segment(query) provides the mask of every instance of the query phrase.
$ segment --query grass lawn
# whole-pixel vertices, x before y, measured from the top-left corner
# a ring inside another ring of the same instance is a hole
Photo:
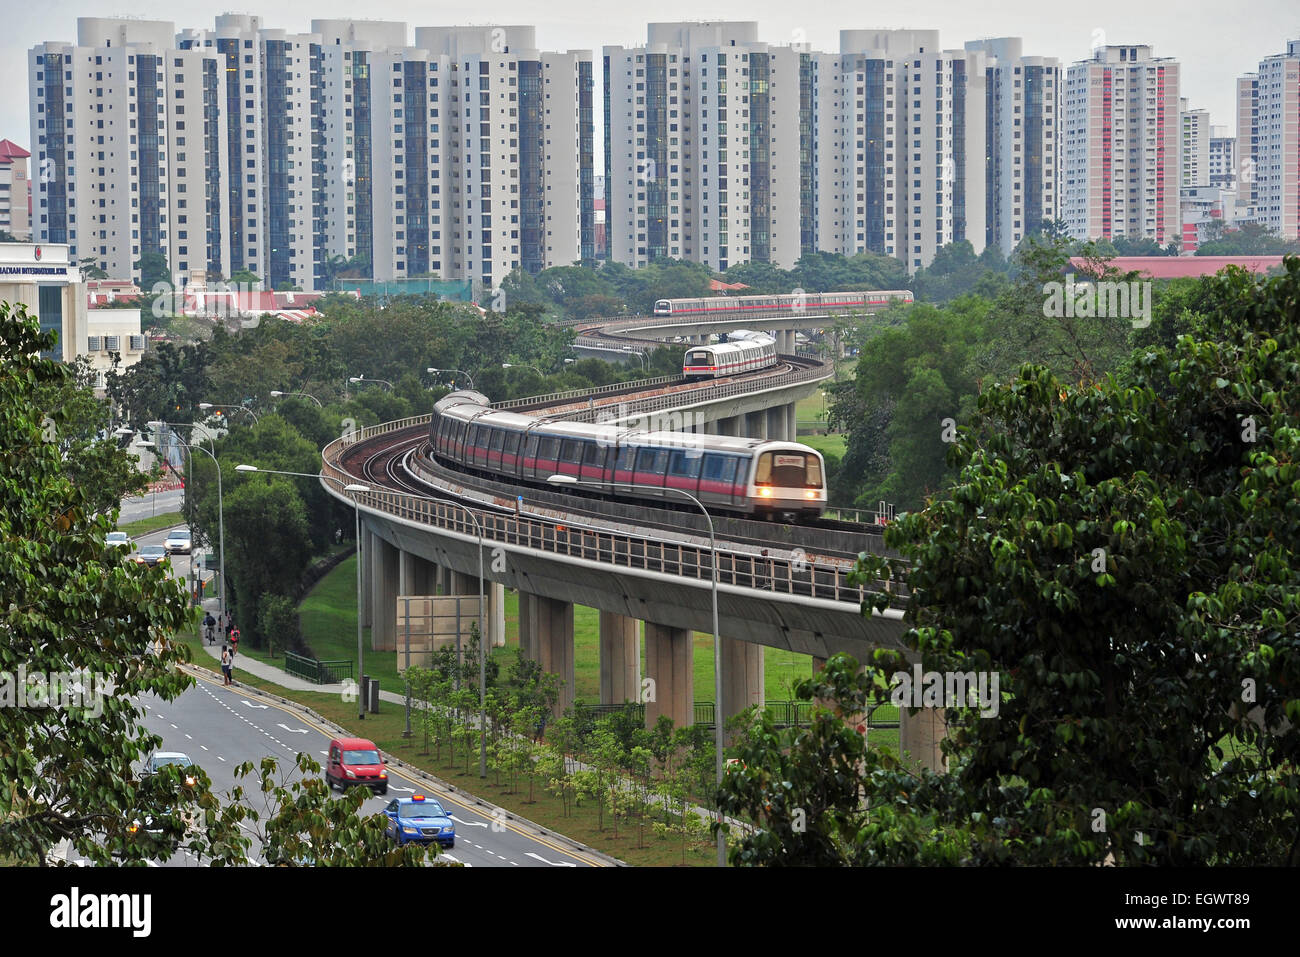
[[[180,512],[167,512],[159,515],[133,521],[118,526],[118,530],[125,532],[129,536],[134,537],[158,530],[182,524],[185,520]]]
[[[825,455],[830,455],[843,458],[846,448],[846,436],[842,434],[827,434],[825,435],[800,435],[798,439],[800,443],[810,446]]]

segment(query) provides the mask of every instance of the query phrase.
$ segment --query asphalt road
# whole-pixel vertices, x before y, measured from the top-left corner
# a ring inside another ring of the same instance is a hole
[[[322,764],[332,733],[305,716],[278,704],[261,701],[236,687],[226,687],[215,677],[202,679],[171,703],[151,696],[140,702],[146,708],[144,725],[164,740],[159,750],[184,752],[210,775],[214,792],[221,795],[235,787],[234,767],[245,761],[259,762],[266,755],[276,757],[281,775],[296,774],[295,757],[301,751],[311,754]],[[382,813],[389,801],[422,792],[440,801],[456,823],[456,848],[441,854],[471,866],[526,867],[602,866],[601,859],[572,850],[550,838],[534,835],[510,820],[495,820],[460,795],[433,786],[398,769],[390,768],[388,795],[366,797],[362,813]],[[178,553],[169,557],[174,574],[188,578],[192,557]],[[157,531],[135,539],[137,545],[162,543],[167,532]],[[197,862],[181,851],[165,866],[194,866]],[[258,782],[251,776],[241,782],[246,792]]]
[[[184,490],[175,489],[167,491],[126,498],[121,501],[118,522],[121,524],[170,512],[180,511]]]

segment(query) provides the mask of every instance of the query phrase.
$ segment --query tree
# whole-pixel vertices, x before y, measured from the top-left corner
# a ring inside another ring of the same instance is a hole
[[[1200,244],[1195,253],[1199,256],[1270,255],[1286,255],[1300,253],[1300,243],[1286,240],[1272,232],[1264,224],[1247,222],[1232,229],[1223,228],[1220,238]]]
[[[266,637],[261,630],[259,607],[264,595],[292,595],[311,550],[307,515],[301,499],[291,481],[277,476],[254,476],[225,489],[224,506],[229,586],[233,591],[234,607],[245,635],[253,647],[265,647]]]
[[[1300,751],[1300,519],[1293,502],[1300,475],[1300,259],[1289,258],[1284,276],[1262,282],[1235,268],[1211,281],[1212,301],[1202,332],[1141,350],[1122,374],[1075,388],[1040,366],[1024,366],[1012,382],[987,390],[951,453],[960,475],[947,495],[891,524],[885,539],[902,557],[859,559],[861,581],[906,577],[909,591],[907,642],[927,672],[997,676],[999,690],[988,706],[946,701],[948,775],[913,770],[871,750],[820,782],[853,791],[825,812],[843,839],[828,845],[828,857],[850,863],[1207,864],[1300,864],[1295,768]],[[800,697],[833,698],[845,715],[887,695],[890,675],[907,664],[899,652],[876,651],[860,675],[851,659],[832,659],[820,680],[801,684]],[[781,780],[804,780],[829,754],[759,727],[739,751],[759,762],[793,748]],[[775,829],[744,838],[735,859],[767,864],[797,854],[806,836]],[[723,799],[757,816],[758,787],[726,787]],[[891,596],[873,593],[868,605],[882,610]]]
[[[256,286],[261,283],[261,279],[250,270],[245,268],[232,272],[230,282],[236,284],[246,284],[250,286]]]
[[[140,259],[133,263],[133,267],[139,274],[140,288],[147,293],[151,291],[160,284],[170,289],[172,285],[172,276],[166,257],[160,252],[146,252],[141,255]]]
[[[109,278],[107,273],[99,264],[99,260],[93,256],[79,260],[79,266],[83,283],[89,280],[103,280]]]

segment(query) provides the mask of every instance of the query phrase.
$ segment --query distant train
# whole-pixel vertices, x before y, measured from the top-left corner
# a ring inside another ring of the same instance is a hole
[[[743,316],[764,313],[796,313],[813,311],[837,313],[887,305],[894,301],[910,303],[914,300],[909,290],[888,290],[795,295],[720,297],[689,299],[663,299],[656,301],[654,315],[673,316]]]
[[[435,458],[452,467],[484,474],[509,483],[545,486],[551,475],[566,475],[590,484],[586,491],[607,497],[681,503],[683,499],[661,489],[681,489],[715,510],[772,519],[788,514],[814,519],[824,511],[826,500],[824,460],[818,451],[798,443],[689,433],[636,431],[609,425],[543,421],[529,416],[491,409],[488,398],[477,392],[461,391],[448,394],[434,405],[428,438]]]
[[[776,340],[764,334],[742,330],[729,334],[726,342],[688,348],[683,361],[683,376],[689,380],[696,380],[741,374],[773,366],[777,360]]]

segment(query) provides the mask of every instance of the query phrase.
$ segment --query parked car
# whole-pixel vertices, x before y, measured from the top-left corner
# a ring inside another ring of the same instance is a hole
[[[353,738],[336,738],[330,742],[325,773],[328,786],[343,789],[355,785],[369,786],[377,795],[386,794],[388,785],[386,766],[375,744],[367,739]]]
[[[106,534],[105,544],[109,546],[127,548],[129,549],[132,543],[130,538],[125,532],[119,531],[113,531]]]
[[[192,542],[191,533],[188,528],[177,528],[168,533],[163,545],[168,553],[181,553],[190,554],[192,550]]]
[[[421,794],[417,794],[410,798],[397,799],[389,803],[385,811],[388,818],[387,832],[400,845],[410,842],[427,843],[437,843],[449,849],[455,847],[455,824],[440,803]]]

